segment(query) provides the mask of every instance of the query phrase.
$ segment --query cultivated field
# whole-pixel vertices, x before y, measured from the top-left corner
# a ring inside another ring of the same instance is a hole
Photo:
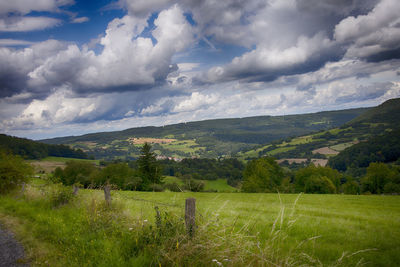
[[[358,262],[370,266],[398,266],[400,251],[400,198],[395,196],[306,195],[284,194],[204,193],[142,192],[112,191],[113,207],[108,211],[104,209],[104,193],[99,190],[80,190],[78,198],[66,205],[56,208],[48,205],[46,190],[29,187],[23,198],[0,196],[0,220],[14,230],[25,245],[33,246],[28,251],[36,265],[48,261],[52,266],[70,264],[92,266],[133,266],[132,264],[159,265],[202,265],[216,266],[219,261],[223,266],[256,265],[270,266],[277,263],[284,266],[296,266],[303,261],[313,266],[322,265],[355,266]],[[193,239],[178,236],[153,245],[152,239],[143,235],[156,229],[155,206],[168,218],[175,218],[175,222],[183,222],[185,198],[196,197],[197,211],[198,235]],[[159,262],[152,262],[152,256],[146,255],[146,249],[139,253],[142,245],[149,250],[156,249]],[[39,250],[39,255],[31,256]]]

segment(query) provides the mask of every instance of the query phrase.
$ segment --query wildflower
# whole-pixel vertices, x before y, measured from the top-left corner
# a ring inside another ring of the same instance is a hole
[[[223,264],[216,259],[213,259],[212,262],[214,262],[219,266],[223,266]]]

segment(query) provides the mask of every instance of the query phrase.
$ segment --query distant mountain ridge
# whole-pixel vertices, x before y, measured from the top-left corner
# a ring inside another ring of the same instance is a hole
[[[139,146],[131,142],[131,138],[166,138],[176,140],[171,143],[165,144],[161,142],[152,144],[157,155],[176,157],[203,157],[212,158],[234,154],[257,145],[267,143],[292,136],[297,136],[341,126],[369,110],[369,108],[357,108],[344,110],[328,111],[306,114],[279,116],[260,116],[243,118],[207,120],[194,122],[182,123],[158,127],[153,126],[132,128],[121,131],[93,133],[80,136],[71,136],[40,140],[42,142],[49,144],[66,144],[76,148],[80,148],[96,158],[135,158],[139,153]]]

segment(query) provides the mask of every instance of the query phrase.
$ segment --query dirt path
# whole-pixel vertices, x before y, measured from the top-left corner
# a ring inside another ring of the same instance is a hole
[[[30,266],[24,263],[24,252],[23,248],[14,238],[13,234],[5,230],[1,224],[0,227],[0,267],[15,267]]]

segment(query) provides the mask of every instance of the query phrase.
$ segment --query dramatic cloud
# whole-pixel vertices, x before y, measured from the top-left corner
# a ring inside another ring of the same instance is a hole
[[[41,95],[42,94],[49,94],[45,89],[36,88],[28,88],[27,84],[28,78],[28,74],[36,68],[45,62],[48,57],[66,48],[65,45],[59,41],[49,40],[44,42],[32,45],[33,46],[19,50],[11,49],[13,48],[0,47],[0,97],[9,97],[15,94],[18,94],[25,91]]]
[[[334,59],[338,56],[331,51],[334,44],[322,34],[317,34],[312,38],[300,37],[294,46],[284,49],[275,48],[273,49],[267,47],[261,46],[239,57],[233,59],[233,62],[224,67],[216,67],[211,69],[207,74],[207,80],[212,82],[224,80],[248,79],[252,81],[257,80],[261,80],[269,81],[274,80],[279,76],[308,72],[317,69],[330,59]]]
[[[352,16],[346,18],[339,23],[335,28],[335,39],[341,42],[346,42],[351,44],[346,54],[346,57],[351,58],[366,58],[373,61],[377,61],[400,57],[400,19],[399,15],[400,9],[400,3],[395,0],[383,0],[370,12],[366,15]]]
[[[92,50],[81,49],[76,45],[70,45],[65,49],[46,59],[44,63],[29,73],[29,85],[36,88],[50,86],[60,86],[64,84],[72,84],[76,91],[83,91],[87,89],[92,92],[105,90],[109,87],[113,87],[117,90],[134,90],[140,86],[153,85],[164,80],[171,71],[175,70],[176,66],[171,65],[171,57],[176,53],[187,47],[192,41],[193,36],[190,25],[186,20],[181,9],[175,5],[169,9],[162,11],[154,22],[155,28],[151,33],[156,41],[154,45],[151,38],[146,38],[139,36],[147,25],[146,19],[126,16],[120,19],[114,19],[108,26],[105,36],[101,39],[100,44],[104,47],[102,52],[97,56]]]
[[[99,7],[97,17],[92,17],[91,5],[84,3],[86,10],[75,12],[73,0],[16,0],[0,2],[0,129],[9,132],[21,133],[28,132],[35,136],[55,134],[59,134],[68,129],[74,134],[87,131],[121,129],[135,126],[156,125],[213,118],[287,114],[362,106],[375,105],[387,99],[400,96],[400,2],[395,0],[229,0],[225,1],[203,0],[125,0],[113,1],[105,7]],[[66,37],[53,41],[56,31],[66,32]],[[75,41],[70,32],[82,37]]]

